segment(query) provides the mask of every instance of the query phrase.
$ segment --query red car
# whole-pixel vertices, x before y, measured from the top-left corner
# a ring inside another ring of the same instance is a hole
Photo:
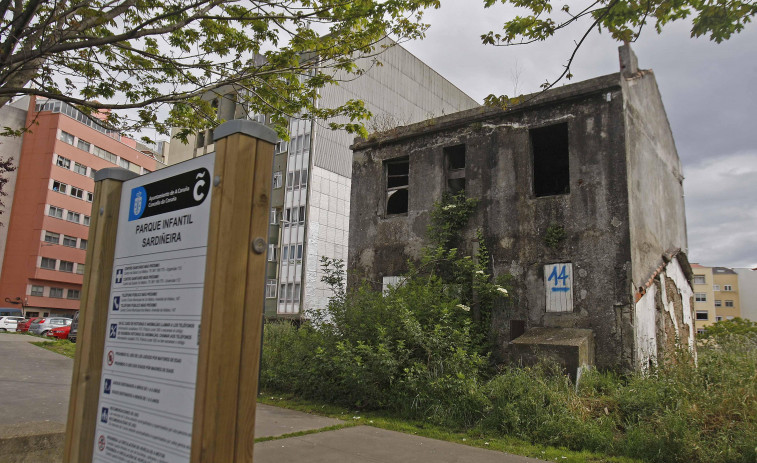
[[[31,317],[33,318],[26,319],[21,322],[20,321],[17,325],[17,332],[28,332],[31,324],[34,320],[38,319],[40,317]]]
[[[60,339],[67,339],[69,333],[72,326],[68,325],[51,329],[47,333],[47,337],[54,337]]]

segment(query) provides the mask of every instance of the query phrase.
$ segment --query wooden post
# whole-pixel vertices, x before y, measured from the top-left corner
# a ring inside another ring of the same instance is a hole
[[[102,366],[102,360],[106,329],[116,236],[122,187],[123,182],[137,176],[134,172],[119,168],[105,168],[95,174],[95,186],[86,258],[78,326],[78,344],[74,364],[67,422],[64,462],[77,463],[91,460],[93,449]]]
[[[215,129],[216,156],[210,218],[195,403],[192,437],[191,463],[229,462],[244,463],[253,461],[253,449],[256,397],[259,366],[261,326],[264,298],[267,239],[274,144],[279,140],[273,130],[251,121],[235,120],[224,124]]]

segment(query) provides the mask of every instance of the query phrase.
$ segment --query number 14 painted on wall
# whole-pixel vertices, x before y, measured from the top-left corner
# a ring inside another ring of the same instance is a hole
[[[548,282],[554,280],[554,285],[550,288],[552,292],[566,292],[570,291],[570,287],[568,285],[569,276],[570,276],[567,272],[567,265],[563,264],[560,268],[559,276],[558,273],[558,266],[553,266],[552,271],[547,280]]]

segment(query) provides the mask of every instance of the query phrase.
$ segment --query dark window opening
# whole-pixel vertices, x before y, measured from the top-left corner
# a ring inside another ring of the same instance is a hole
[[[445,158],[446,166],[447,187],[448,191],[454,194],[465,191],[465,185],[466,149],[465,145],[457,145],[443,148]]]
[[[536,197],[566,194],[570,192],[568,136],[568,123],[563,123],[529,130],[533,152],[533,173],[534,193]]]
[[[408,193],[407,189],[402,189],[389,192],[387,200],[387,214],[403,214],[408,212]]]
[[[197,139],[196,148],[200,148],[204,147],[205,143],[205,133],[206,132],[202,131],[197,134]]]
[[[408,192],[409,178],[409,159],[404,159],[400,160],[394,160],[386,163],[387,188],[386,189],[386,215],[397,214],[404,214],[408,212],[409,206],[409,196]]]
[[[448,170],[452,170],[463,169],[466,167],[466,149],[465,145],[457,145],[455,146],[445,147],[443,151],[447,160],[447,164]]]
[[[526,329],[526,324],[524,320],[510,320],[510,339],[511,341],[521,336],[525,333]]]

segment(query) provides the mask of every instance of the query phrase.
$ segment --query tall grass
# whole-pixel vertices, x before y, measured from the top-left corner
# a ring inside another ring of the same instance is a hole
[[[757,461],[757,336],[726,336],[699,349],[698,366],[679,354],[648,375],[621,376],[616,373],[592,371],[584,375],[578,388],[553,365],[547,363],[527,368],[507,367],[495,372],[461,339],[452,322],[428,316],[430,311],[442,309],[431,304],[424,307],[424,322],[395,306],[396,313],[384,312],[363,321],[349,308],[351,320],[338,330],[332,325],[327,329],[310,326],[299,328],[283,323],[268,323],[265,328],[262,385],[266,390],[286,392],[350,407],[386,410],[401,418],[422,419],[457,430],[474,428],[484,435],[511,435],[537,443],[636,458],[652,462],[753,463]],[[367,310],[371,304],[381,303],[380,296],[363,295],[359,305]],[[357,332],[362,339],[350,338]]]

